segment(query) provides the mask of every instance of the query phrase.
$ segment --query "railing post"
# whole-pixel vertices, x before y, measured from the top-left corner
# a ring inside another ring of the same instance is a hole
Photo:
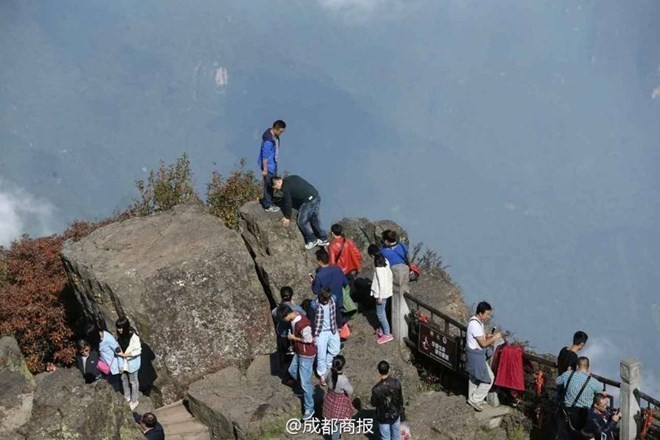
[[[405,346],[404,338],[409,337],[408,330],[408,324],[405,318],[409,313],[409,309],[406,301],[402,294],[395,292],[392,298],[392,316],[393,320],[392,331],[394,336],[401,347]]]
[[[622,380],[620,389],[621,409],[620,440],[635,440],[639,431],[635,417],[640,411],[640,404],[639,399],[635,396],[634,391],[641,388],[641,363],[634,359],[621,360],[620,367],[620,375]]]

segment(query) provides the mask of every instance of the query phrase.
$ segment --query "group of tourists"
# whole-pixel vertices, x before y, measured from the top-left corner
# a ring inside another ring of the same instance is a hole
[[[557,358],[556,399],[558,420],[556,436],[557,440],[614,440],[614,433],[621,416],[620,411],[612,411],[608,408],[609,396],[604,392],[605,386],[590,374],[590,362],[588,358],[577,354],[586,346],[588,335],[582,331],[577,331],[574,335],[572,344],[562,348]],[[486,399],[494,383],[494,375],[487,359],[492,352],[491,348],[505,336],[493,327],[489,333],[485,332],[484,325],[490,320],[493,310],[490,304],[484,301],[477,305],[475,315],[471,317],[468,323],[466,335],[466,370],[469,375],[467,403],[477,411],[483,411]]]
[[[76,364],[87,384],[102,380],[107,380],[116,392],[122,393],[132,412],[136,409],[139,404],[140,386],[139,375],[142,365],[142,343],[139,336],[131,325],[129,320],[125,317],[117,320],[115,324],[116,336],[94,324],[88,324],[85,328],[85,338],[79,339],[76,343],[77,352],[76,359]],[[149,412],[141,415],[133,412],[135,420],[141,428],[146,438],[150,440],[165,440],[165,435],[162,427],[153,413]]]
[[[298,305],[293,300],[294,292],[290,286],[280,287],[281,303],[271,311],[276,324],[280,364],[285,376],[282,382],[302,396],[303,406],[302,420],[309,420],[315,416],[313,377],[317,376],[319,385],[325,389],[323,416],[332,421],[332,440],[340,438],[339,421],[352,418],[356,411],[352,402],[353,389],[349,379],[343,373],[347,361],[340,353],[350,330],[348,321],[357,308],[351,295],[355,288],[355,280],[362,267],[362,254],[354,241],[346,237],[341,224],[332,224],[329,237],[320,220],[321,197],[314,186],[298,175],[280,176],[279,171],[280,138],[286,129],[285,121],[277,120],[263,133],[258,161],[263,181],[262,208],[269,213],[283,213],[282,224],[287,228],[293,218],[293,209],[297,210],[297,224],[304,237],[306,250],[315,250],[317,269],[308,275],[314,299],[307,299]],[[382,233],[382,243],[369,245],[368,252],[374,263],[370,294],[375,304],[375,316],[378,324],[374,329],[376,344],[385,344],[395,339],[387,315],[387,305],[397,287],[400,294],[407,292],[409,276],[408,250],[395,231],[387,230]],[[375,409],[382,440],[400,439],[400,420],[403,410],[403,400],[400,381],[391,377],[389,363],[382,361],[376,366],[381,379],[373,388],[371,402]]]
[[[293,301],[294,291],[289,285],[280,288],[281,302],[272,312],[278,337],[278,349],[281,368],[286,371],[283,383],[302,395],[303,405],[302,420],[311,419],[315,414],[313,376],[318,377],[318,384],[326,389],[322,415],[333,422],[332,440],[340,438],[339,421],[352,418],[356,411],[352,402],[353,390],[349,380],[343,373],[346,360],[340,353],[343,344],[342,329],[347,329],[351,312],[356,309],[350,292],[362,265],[362,255],[354,242],[345,236],[341,225],[333,224],[331,230],[332,240],[326,248],[319,248],[315,253],[318,266],[315,273],[310,274],[311,290],[315,294],[315,299],[306,299],[299,306]],[[380,324],[374,328],[376,344],[384,344],[394,339],[386,311],[387,305],[394,292],[394,278],[391,263],[386,257],[393,247],[398,247],[397,252],[407,254],[407,248],[399,242],[395,232],[383,231],[383,243],[381,247],[372,244],[367,251],[374,260],[374,272],[370,290],[375,306],[376,321]],[[399,439],[400,419],[403,409],[403,401],[400,383],[390,376],[389,365],[385,360],[377,364],[381,380],[374,388],[371,401],[377,411],[377,418],[382,439]]]

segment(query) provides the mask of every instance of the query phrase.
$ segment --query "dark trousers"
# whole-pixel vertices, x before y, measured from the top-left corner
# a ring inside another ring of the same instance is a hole
[[[265,209],[269,208],[273,204],[272,197],[271,179],[276,174],[268,172],[266,176],[263,176],[263,197],[261,201],[262,207]]]

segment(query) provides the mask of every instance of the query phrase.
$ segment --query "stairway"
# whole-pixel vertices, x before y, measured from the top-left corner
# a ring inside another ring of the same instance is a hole
[[[194,418],[188,411],[181,400],[169,405],[159,408],[154,411],[159,422],[163,426],[165,434],[166,440],[210,440],[210,436],[209,429]]]

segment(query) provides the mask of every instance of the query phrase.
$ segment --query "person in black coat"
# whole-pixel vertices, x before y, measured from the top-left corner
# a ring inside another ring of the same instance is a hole
[[[84,339],[77,340],[77,347],[76,364],[84,378],[86,383],[92,383],[101,378],[101,374],[97,368],[97,363],[99,359],[99,353],[95,350],[92,349],[90,343]]]
[[[165,440],[165,434],[162,425],[158,421],[156,415],[150,412],[144,413],[143,415],[133,412],[134,419],[140,426],[146,439],[151,440]]]

